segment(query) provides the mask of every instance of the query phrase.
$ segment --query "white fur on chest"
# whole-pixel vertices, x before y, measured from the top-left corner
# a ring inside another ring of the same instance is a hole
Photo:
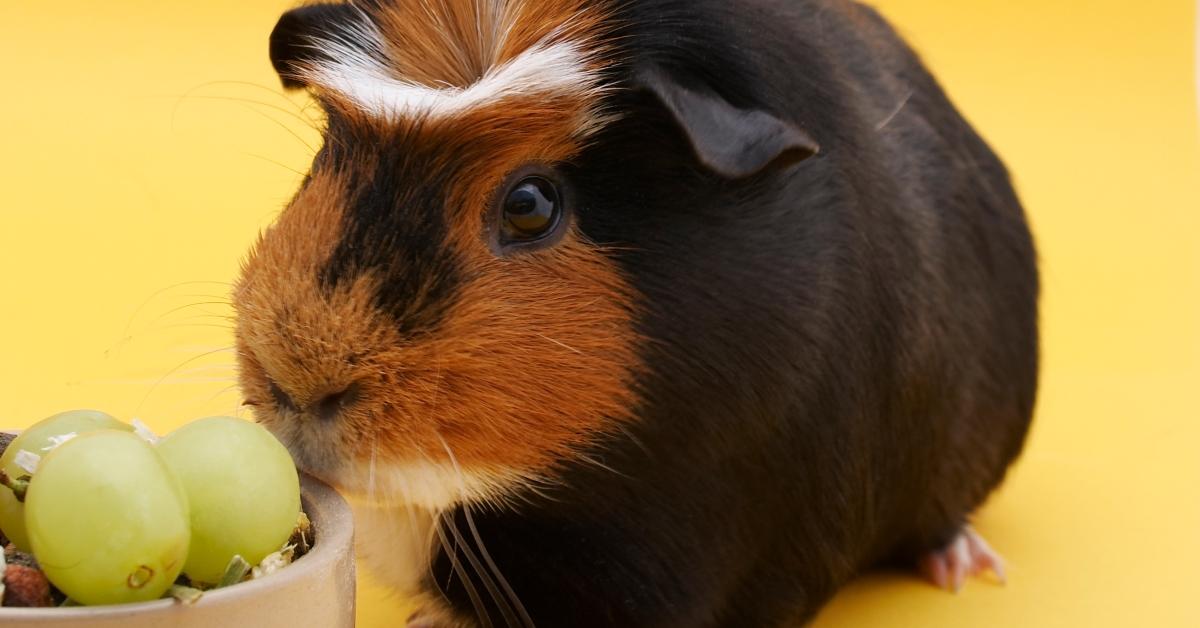
[[[422,581],[428,574],[433,546],[435,542],[433,524],[435,517],[432,511],[413,506],[384,506],[352,499],[356,530],[356,555],[368,571],[385,586],[403,596],[413,596],[421,590]]]
[[[413,463],[380,465],[342,479],[341,485],[351,493],[349,500],[354,511],[356,524],[356,552],[363,565],[385,585],[404,596],[419,592],[422,579],[429,574],[432,549],[436,546],[434,523],[438,515],[462,504],[499,501],[531,483],[515,472],[476,472],[428,462]]]

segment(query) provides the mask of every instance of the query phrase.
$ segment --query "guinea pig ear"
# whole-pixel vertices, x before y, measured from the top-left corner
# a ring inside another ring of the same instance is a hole
[[[675,119],[687,136],[699,160],[717,174],[730,179],[739,179],[756,174],[772,166],[784,166],[800,162],[818,153],[820,147],[808,133],[762,110],[737,108],[720,96],[705,89],[682,86],[660,68],[644,68],[637,74],[637,83],[655,96]]]
[[[325,55],[314,46],[320,36],[339,32],[339,26],[350,24],[357,16],[357,9],[348,4],[335,4],[325,3],[305,6],[290,10],[283,14],[270,35],[269,44],[270,60],[286,89],[300,89],[306,87],[301,70],[306,63],[319,59]]]

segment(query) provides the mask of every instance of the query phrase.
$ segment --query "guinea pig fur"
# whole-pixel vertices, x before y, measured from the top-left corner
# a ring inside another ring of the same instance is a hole
[[[844,0],[354,0],[305,6],[285,13],[270,38],[271,59],[287,87],[308,89],[325,110],[324,142],[295,198],[249,253],[235,291],[241,386],[258,419],[288,445],[299,466],[339,487],[359,508],[360,555],[387,583],[422,602],[410,626],[678,627],[802,625],[854,574],[885,561],[924,564],[941,585],[995,562],[966,524],[1022,449],[1034,405],[1038,370],[1038,279],[1032,238],[1005,167],[960,115],[915,55],[872,9]]]

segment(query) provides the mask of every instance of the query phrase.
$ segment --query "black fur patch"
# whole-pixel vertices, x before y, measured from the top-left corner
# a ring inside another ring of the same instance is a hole
[[[702,165],[670,113],[650,95],[630,89],[613,96],[612,108],[625,114],[564,170],[578,191],[578,223],[591,240],[609,245],[640,296],[638,330],[647,337],[636,425],[564,470],[561,486],[513,511],[478,511],[469,525],[462,510],[446,528],[462,538],[454,555],[439,553],[429,585],[465,614],[479,613],[466,584],[472,585],[492,626],[515,625],[515,602],[487,583],[465,553],[482,554],[479,537],[537,626],[739,627],[801,625],[856,572],[886,559],[908,560],[945,542],[999,482],[1021,449],[1032,414],[1038,372],[1037,277],[1033,244],[1005,168],[954,108],[914,54],[874,12],[854,3],[825,0],[618,0],[618,38],[627,65],[613,73],[616,83],[633,88],[635,68],[652,63],[685,85],[703,85],[738,108],[763,110],[808,132],[822,146],[820,156],[732,182]]]
[[[357,130],[331,113],[326,143],[315,167],[336,169],[349,173],[347,206],[343,234],[321,277],[327,287],[362,275],[364,271],[376,271],[383,281],[376,298],[379,309],[392,315],[401,334],[423,333],[435,328],[454,301],[457,287],[463,282],[461,262],[447,245],[446,192],[451,189],[460,173],[446,166],[447,160],[419,149],[430,144],[427,140],[419,142],[402,130],[389,137],[379,137],[379,129]],[[374,163],[374,168],[362,170],[355,164]]]

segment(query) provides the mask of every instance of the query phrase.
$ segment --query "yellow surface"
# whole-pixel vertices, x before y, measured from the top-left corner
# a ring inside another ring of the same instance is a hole
[[[1200,561],[1200,208],[1200,147],[1194,85],[1194,6],[1187,0],[1068,2],[1064,0],[881,0],[880,5],[925,55],[961,106],[1010,163],[1039,237],[1045,272],[1045,376],[1033,444],[1008,484],[980,516],[977,527],[1012,561],[1007,588],[976,582],[958,597],[938,593],[904,574],[869,575],[846,590],[818,620],[818,626],[1200,626],[1196,568]],[[245,248],[290,196],[315,139],[302,98],[281,98],[266,58],[265,37],[288,0],[141,0],[0,2],[0,422],[19,427],[59,409],[93,405],[165,430],[208,413],[237,413],[225,292]],[[396,626],[400,618],[382,590],[363,588],[360,626]]]

